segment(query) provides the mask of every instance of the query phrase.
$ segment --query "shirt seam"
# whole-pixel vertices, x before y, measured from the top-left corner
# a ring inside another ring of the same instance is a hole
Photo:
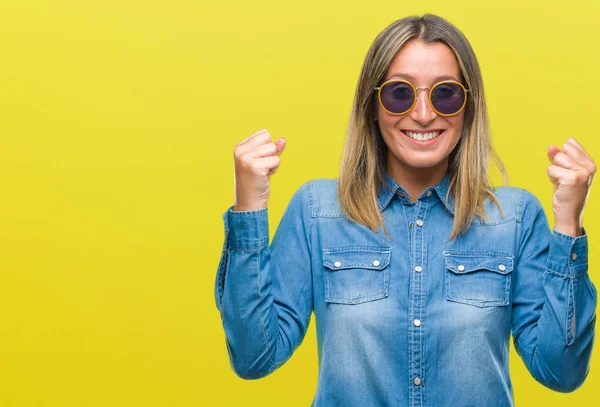
[[[269,343],[264,320],[260,307],[258,309],[259,318],[261,322],[261,326],[267,350],[267,359],[272,365],[277,366],[279,363],[274,362],[271,358],[270,351],[271,353],[271,347]],[[261,256],[260,251],[257,254],[257,290],[261,305],[263,302],[263,298],[260,291],[260,258]],[[277,325],[279,330],[279,323],[278,325]]]

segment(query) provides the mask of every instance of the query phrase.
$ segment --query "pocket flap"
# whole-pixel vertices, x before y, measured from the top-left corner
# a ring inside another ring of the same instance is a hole
[[[509,274],[513,269],[513,257],[504,255],[492,254],[484,254],[454,255],[450,253],[444,253],[446,268],[456,274],[464,274],[476,271],[477,270],[486,270],[502,274]]]
[[[381,270],[388,266],[390,261],[390,250],[372,249],[359,249],[343,250],[338,249],[334,250],[323,250],[323,266],[334,271],[352,268],[359,268]]]

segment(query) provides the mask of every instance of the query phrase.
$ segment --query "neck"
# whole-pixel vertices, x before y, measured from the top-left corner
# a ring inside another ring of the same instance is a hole
[[[434,167],[422,168],[418,168],[403,166],[397,162],[393,163],[398,165],[389,165],[393,164],[388,160],[387,172],[393,179],[407,191],[412,202],[415,202],[418,198],[427,188],[437,185],[441,182],[448,170],[448,163],[447,160]]]

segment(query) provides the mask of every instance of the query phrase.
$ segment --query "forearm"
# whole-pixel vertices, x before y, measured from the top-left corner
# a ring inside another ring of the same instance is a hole
[[[526,363],[533,377],[544,385],[557,391],[568,392],[577,389],[584,381],[588,373],[595,330],[596,291],[588,275],[587,254],[587,237],[575,239],[555,231],[545,271],[542,277],[542,286],[545,298],[539,320],[521,338],[517,338],[515,345]]]

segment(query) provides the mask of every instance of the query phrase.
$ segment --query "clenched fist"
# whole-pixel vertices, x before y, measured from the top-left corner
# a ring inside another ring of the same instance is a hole
[[[271,175],[275,173],[280,164],[280,156],[285,146],[285,138],[280,138],[272,142],[272,136],[265,128],[254,133],[236,145],[234,152],[235,174],[235,194],[233,211],[242,211],[259,210],[266,207],[270,193],[270,187],[269,180]]]
[[[560,150],[557,146],[550,146],[548,150],[548,157],[551,163],[547,171],[550,179],[554,186],[553,204],[552,206],[555,218],[555,229],[564,234],[574,236],[582,236],[582,220],[583,212],[596,170],[596,166],[594,161],[574,138],[569,138]]]

